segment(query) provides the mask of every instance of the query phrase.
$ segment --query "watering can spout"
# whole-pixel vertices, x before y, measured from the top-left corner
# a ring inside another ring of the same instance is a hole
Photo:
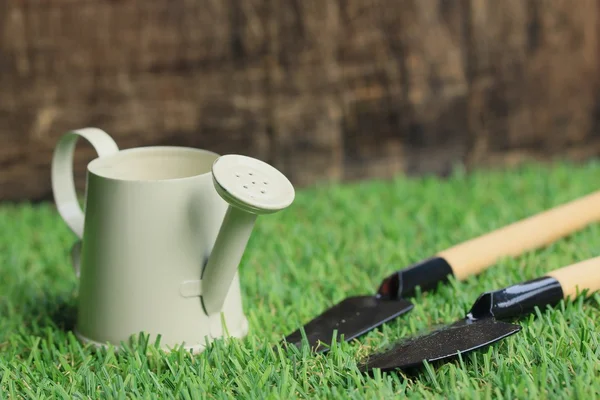
[[[272,166],[254,158],[240,155],[228,155],[217,158],[212,167],[213,182],[217,192],[229,205],[210,256],[202,274],[202,305],[207,315],[220,313],[253,229],[257,215],[274,213],[289,206],[293,202],[295,195],[294,187],[285,176]]]
[[[202,303],[206,313],[210,315],[221,310],[249,239],[257,216],[234,207],[230,206],[226,213],[214,246],[210,256],[202,274]]]

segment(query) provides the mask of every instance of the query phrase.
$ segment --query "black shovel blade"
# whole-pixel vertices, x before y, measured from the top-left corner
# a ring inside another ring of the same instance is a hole
[[[404,299],[384,300],[371,295],[351,297],[344,300],[315,318],[303,327],[309,346],[319,353],[327,352],[337,330],[337,337],[349,341],[409,311],[414,307],[412,303]],[[283,341],[301,347],[302,343],[302,327],[289,335]],[[324,345],[318,346],[321,341]]]
[[[402,342],[385,352],[370,357],[358,368],[363,372],[367,372],[373,369],[381,369],[382,371],[411,369],[422,366],[424,361],[432,362],[449,359],[487,346],[521,330],[521,326],[496,320],[492,318],[477,320],[466,318],[446,327],[435,331],[429,334]]]

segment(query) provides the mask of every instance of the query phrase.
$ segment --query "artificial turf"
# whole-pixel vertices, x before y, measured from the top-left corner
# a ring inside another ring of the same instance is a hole
[[[446,180],[427,177],[322,185],[298,191],[294,205],[281,213],[260,217],[240,267],[244,306],[251,329],[246,339],[219,340],[195,357],[181,350],[165,354],[143,339],[116,353],[113,349],[94,351],[79,344],[72,334],[78,282],[71,269],[68,252],[75,238],[63,223],[52,204],[0,204],[0,392],[3,398],[251,398],[256,399],[323,398],[508,398],[568,398],[591,399],[600,397],[600,295],[560,304],[522,319],[523,330],[491,347],[446,364],[427,366],[417,375],[390,373],[363,376],[356,369],[360,358],[396,340],[462,317],[479,293],[540,276],[547,271],[600,254],[600,226],[596,224],[540,250],[502,260],[478,276],[459,282],[455,280],[435,291],[416,294],[413,311],[351,343],[341,343],[326,355],[312,355],[305,349],[273,347],[281,337],[348,295],[374,293],[382,277],[457,243],[596,190],[600,181],[600,162],[581,164],[558,163],[548,166],[531,164],[505,171],[477,171],[468,175],[458,171]]]

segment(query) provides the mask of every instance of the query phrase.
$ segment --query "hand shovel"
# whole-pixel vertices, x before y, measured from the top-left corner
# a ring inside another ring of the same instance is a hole
[[[586,289],[589,295],[600,289],[600,256],[555,270],[542,277],[514,285],[499,290],[481,294],[464,319],[458,321],[453,324],[423,336],[400,343],[390,350],[368,358],[359,368],[363,373],[374,369],[389,370],[414,368],[422,365],[424,361],[430,362],[448,360],[460,354],[464,354],[487,346],[520,331],[521,325],[500,321],[525,315],[534,311],[536,306],[543,310],[546,306],[554,306],[563,299],[574,298]]]
[[[291,343],[299,347],[302,345],[303,329],[310,347],[321,353],[328,351],[329,346],[319,346],[319,342],[329,345],[332,341],[335,332],[346,341],[352,340],[413,309],[413,304],[404,298],[413,295],[417,286],[423,291],[435,289],[439,283],[447,281],[450,274],[460,281],[479,273],[490,267],[502,257],[513,256],[547,245],[585,227],[591,223],[600,221],[600,190],[588,195],[529,217],[452,247],[438,253],[433,257],[396,272],[384,279],[375,295],[349,297],[316,317],[303,327],[285,337],[282,344]]]

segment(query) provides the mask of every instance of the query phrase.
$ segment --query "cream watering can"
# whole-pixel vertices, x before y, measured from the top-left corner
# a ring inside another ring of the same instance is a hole
[[[131,337],[143,332],[153,341],[160,334],[163,349],[182,345],[195,353],[203,350],[207,342],[226,335],[241,338],[248,333],[248,323],[243,311],[239,278],[237,269],[252,231],[257,215],[277,212],[291,204],[295,196],[294,188],[285,176],[271,166],[254,158],[238,155],[221,156],[206,150],[169,146],[143,147],[121,150],[107,133],[97,128],[87,128],[68,132],[58,142],[52,161],[52,189],[58,211],[68,226],[81,240],[73,247],[73,263],[80,283],[75,333],[81,341],[99,346],[111,344],[118,348]],[[74,186],[72,165],[75,146],[81,136],[92,144],[99,156],[88,164],[85,198],[85,213],[80,207]]]

